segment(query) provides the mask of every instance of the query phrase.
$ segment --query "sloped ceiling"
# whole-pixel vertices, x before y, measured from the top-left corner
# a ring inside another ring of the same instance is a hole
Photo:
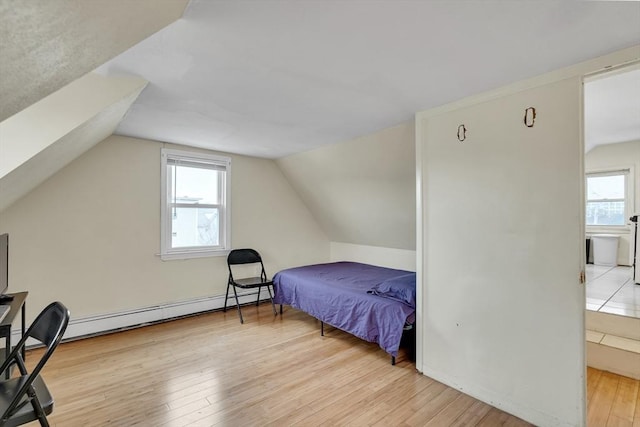
[[[640,2],[520,1],[296,1],[191,0],[183,18],[100,67],[98,71],[105,74],[129,73],[145,77],[150,83],[116,131],[120,134],[249,155],[275,158],[358,137],[410,120],[414,113],[640,43]]]
[[[97,143],[111,135],[147,82],[139,77],[106,77],[91,73],[96,67],[181,17],[188,0],[0,0],[0,212]]]
[[[145,80],[135,77],[124,78],[106,77],[89,73],[24,110],[0,123],[0,211],[5,209],[97,143],[110,136],[130,106],[147,84]]]
[[[621,70],[603,75],[585,82],[584,89],[585,143],[585,151],[589,151],[599,145],[640,140],[640,66],[636,66],[629,70]]]
[[[415,125],[412,121],[340,144],[336,144],[278,159],[277,163],[291,184],[309,208],[331,241],[400,249],[415,250],[416,226]]]
[[[127,106],[137,98],[137,89],[107,104],[96,114],[88,116],[0,178],[1,209],[112,131],[125,135],[275,159],[333,241],[407,249],[415,249],[415,185],[412,116],[419,111],[640,43],[640,3],[636,2],[370,1],[345,2],[293,1],[191,0],[181,19],[157,31],[180,16],[188,0],[0,0],[0,122],[95,69],[108,79],[133,74],[151,82],[127,112]]]
[[[0,122],[47,96],[90,71],[181,17],[188,0],[0,0]]]

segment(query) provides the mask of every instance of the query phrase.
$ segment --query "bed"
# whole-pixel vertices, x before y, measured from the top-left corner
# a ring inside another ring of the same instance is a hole
[[[325,323],[347,332],[364,340],[376,343],[391,356],[391,363],[395,364],[404,331],[406,340],[407,331],[414,332],[413,327],[415,320],[415,289],[416,277],[414,272],[352,262],[336,262],[292,268],[280,271],[273,278],[275,295],[274,303],[279,304],[282,313],[282,305],[288,305],[305,312],[321,321],[321,332]]]

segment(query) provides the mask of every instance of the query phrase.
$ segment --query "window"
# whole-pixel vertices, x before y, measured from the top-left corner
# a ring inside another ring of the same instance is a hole
[[[231,158],[176,150],[162,149],[162,201],[161,224],[161,259],[177,259],[221,255],[226,255],[230,247],[230,219],[229,212],[230,176]]]
[[[628,180],[629,170],[587,174],[586,226],[625,226],[630,215],[629,208],[631,204],[629,200]]]

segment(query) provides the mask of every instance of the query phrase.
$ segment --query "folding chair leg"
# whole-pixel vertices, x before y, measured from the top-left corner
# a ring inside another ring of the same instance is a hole
[[[227,302],[229,291],[230,284],[228,282],[228,284],[225,296],[225,300],[224,305],[223,312],[226,312]]]
[[[28,392],[32,406],[38,418],[39,424],[40,422],[41,427],[50,427],[44,411],[34,392]]]
[[[242,324],[244,323],[238,298],[235,286],[233,286],[233,290],[236,302],[237,308],[241,323]]]
[[[260,298],[260,293],[262,286],[259,286],[258,289],[257,295],[256,306],[259,306]]]
[[[268,285],[267,288],[269,295],[270,300],[272,305],[273,311],[275,316],[277,316],[277,313],[273,299],[272,293],[270,288]]]

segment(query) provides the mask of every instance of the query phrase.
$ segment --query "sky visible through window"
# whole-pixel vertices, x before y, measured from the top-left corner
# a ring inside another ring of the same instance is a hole
[[[625,182],[624,175],[617,175],[613,176],[588,177],[588,187],[587,200],[619,199],[625,199]]]
[[[179,203],[220,204],[218,190],[218,171],[208,169],[179,166],[178,167],[172,166],[173,170],[173,174],[172,192],[171,197],[175,199]],[[176,194],[173,194],[174,188]]]
[[[587,191],[586,224],[589,225],[619,226],[625,224],[625,175],[600,176],[592,176],[587,178]]]
[[[204,206],[199,207],[198,205],[217,205],[221,203],[219,191],[219,180],[221,172],[216,170],[202,168],[181,166],[172,166],[172,180],[171,197],[173,202],[180,204],[193,204],[193,207],[187,207],[173,208],[172,233],[172,247],[216,246],[220,244],[219,239],[219,228],[220,224],[219,211],[218,207]]]

